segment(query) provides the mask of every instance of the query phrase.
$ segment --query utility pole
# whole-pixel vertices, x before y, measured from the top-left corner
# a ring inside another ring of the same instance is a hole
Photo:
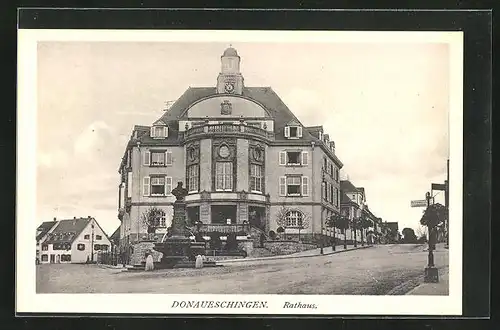
[[[91,236],[91,261],[93,264],[94,258],[94,224],[92,221],[91,227],[92,231]]]

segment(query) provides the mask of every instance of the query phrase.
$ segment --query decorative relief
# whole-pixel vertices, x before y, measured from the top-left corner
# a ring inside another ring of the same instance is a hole
[[[194,142],[187,145],[186,146],[186,155],[187,165],[195,164],[199,162],[200,154],[200,146],[199,142]]]
[[[231,161],[235,160],[236,152],[236,139],[214,139],[212,144],[213,150],[212,154],[214,161]]]
[[[210,192],[208,192],[204,190],[204,191],[201,192],[200,195],[201,200],[209,200],[210,198]]]
[[[265,160],[265,149],[263,145],[259,144],[251,144],[250,146],[250,150],[249,154],[251,162],[260,164],[264,164]]]
[[[231,115],[232,113],[232,105],[228,100],[224,100],[221,104],[221,115]]]

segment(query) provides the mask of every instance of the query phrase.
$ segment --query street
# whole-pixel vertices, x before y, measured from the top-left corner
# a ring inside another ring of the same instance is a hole
[[[109,293],[236,294],[321,294],[366,295],[404,294],[420,283],[427,261],[426,245],[407,244],[405,245],[379,245],[364,249],[329,255],[289,259],[265,260],[240,262],[213,268],[160,270],[152,272],[141,272],[124,271],[93,265],[61,264],[46,264],[37,266],[37,293]],[[437,268],[443,269],[448,267],[448,250],[439,247],[435,254],[435,263]]]

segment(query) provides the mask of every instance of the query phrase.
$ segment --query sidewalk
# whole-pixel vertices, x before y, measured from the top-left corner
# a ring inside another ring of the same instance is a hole
[[[422,283],[413,289],[406,293],[406,295],[449,295],[449,270],[447,266],[445,269],[439,269],[439,283]]]
[[[334,252],[331,246],[323,248],[323,254],[320,253],[321,249],[320,248],[308,250],[291,254],[266,257],[247,258],[239,259],[233,259],[216,261],[216,264],[224,264],[259,261],[266,260],[288,259],[309,257],[322,256],[351,251],[366,248],[372,247],[375,245],[367,245],[363,246],[359,245],[356,248],[352,245],[347,245],[347,249],[344,249],[343,245],[339,245],[341,246],[336,246],[336,250]]]

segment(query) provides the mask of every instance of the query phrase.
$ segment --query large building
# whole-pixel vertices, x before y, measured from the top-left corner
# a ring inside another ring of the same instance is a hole
[[[188,88],[167,111],[150,126],[135,125],[120,165],[121,182],[119,186],[119,201],[120,237],[122,248],[145,239],[148,230],[141,219],[151,205],[162,210],[159,233],[169,226],[173,211],[174,198],[170,193],[180,180],[189,191],[186,201],[189,222],[201,221],[206,226],[217,227],[226,232],[228,228],[246,224],[266,235],[282,226],[288,234],[301,233],[323,233],[325,218],[340,212],[340,191],[339,170],[343,165],[335,153],[335,144],[323,130],[322,126],[306,127],[301,122],[270,87],[246,87],[240,68],[241,59],[235,48],[227,48],[221,57],[221,70],[215,80],[215,86]]]

